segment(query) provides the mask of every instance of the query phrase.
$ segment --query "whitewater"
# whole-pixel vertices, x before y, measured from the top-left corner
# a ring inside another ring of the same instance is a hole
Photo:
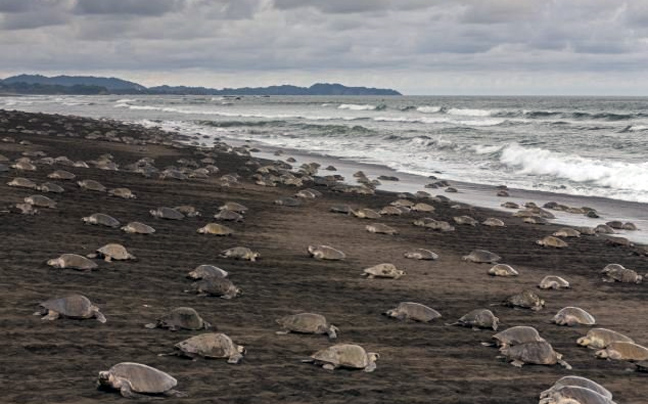
[[[556,192],[561,194],[602,197],[626,201],[648,203],[648,98],[506,97],[248,97],[172,96],[129,96],[38,96],[0,97],[0,108],[66,114],[115,119],[158,126],[190,134],[201,133],[201,142],[207,145],[215,138],[255,142],[273,147],[296,150],[351,161],[381,165],[403,173],[425,176],[434,175],[445,179],[487,185],[506,184],[510,187],[526,190]]]

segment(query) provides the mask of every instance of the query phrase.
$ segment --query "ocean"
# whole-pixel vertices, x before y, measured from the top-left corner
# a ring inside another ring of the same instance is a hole
[[[566,195],[605,198],[609,207],[615,201],[636,202],[628,205],[634,213],[625,216],[648,221],[648,214],[640,214],[648,202],[648,98],[584,97],[437,97],[425,96],[379,97],[321,97],[281,96],[261,97],[153,96],[21,96],[17,97],[0,97],[0,108],[116,119],[200,135],[196,140],[205,145],[211,144],[214,138],[289,150],[329,158],[348,163],[363,163],[394,170],[402,175],[426,178],[431,175],[452,181],[489,185],[505,184],[518,190],[556,193]]]

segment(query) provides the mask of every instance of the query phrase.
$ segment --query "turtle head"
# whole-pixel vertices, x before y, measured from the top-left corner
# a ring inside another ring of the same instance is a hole
[[[400,270],[398,270],[397,275],[399,277],[404,276],[402,275],[406,275],[406,271]]]
[[[91,218],[89,217],[84,217],[81,219],[84,223],[88,223],[91,222]]]
[[[240,345],[238,345],[237,348],[237,352],[242,355],[246,354],[247,351],[246,350],[244,346]]]
[[[94,306],[93,305],[92,310],[93,312],[95,317],[99,322],[104,323],[107,321],[104,315],[100,312],[98,307]]]
[[[638,284],[640,284],[643,280],[643,276],[641,275],[637,275],[635,283]]]
[[[241,296],[243,295],[243,291],[239,288],[235,288],[235,296]]]
[[[187,274],[187,277],[193,279],[197,279],[200,277],[195,269]]]
[[[56,268],[60,268],[61,266],[60,258],[54,258],[56,259],[51,259],[46,262],[47,264],[48,265]]]
[[[371,352],[366,354],[368,355],[368,357],[371,362],[375,362],[376,361],[380,358],[380,354]]]
[[[160,215],[158,211],[154,209],[153,209],[149,211],[151,215],[155,217],[159,217]]]
[[[610,356],[607,350],[605,349],[603,349],[596,352],[595,355],[598,359],[608,359]]]
[[[100,371],[98,375],[97,385],[100,386],[112,386],[112,381],[113,377],[111,372],[109,371]]]
[[[500,319],[497,317],[493,317],[492,326],[493,331],[497,331],[499,325]]]
[[[384,315],[390,317],[395,317],[397,314],[395,309],[391,309],[387,311],[382,313]]]
[[[464,255],[466,256],[462,256],[462,260],[464,261],[468,261],[470,260],[470,256],[468,255]]]
[[[339,331],[338,327],[334,326],[335,325],[330,325],[328,330],[327,332],[329,339],[335,339],[337,338],[337,334]]]
[[[257,252],[253,252],[255,253],[250,254],[250,261],[256,261],[257,258],[260,258],[261,254]]]
[[[591,342],[591,340],[586,336],[577,339],[577,344],[581,346],[588,346]]]
[[[203,234],[206,233],[206,229],[203,227],[204,228],[199,228],[197,231],[197,233]]]

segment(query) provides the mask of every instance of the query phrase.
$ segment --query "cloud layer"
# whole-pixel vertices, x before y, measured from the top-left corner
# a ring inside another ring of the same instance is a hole
[[[0,0],[0,54],[4,55],[0,73],[6,76],[17,72],[115,74],[150,85],[165,83],[222,87],[287,83],[309,85],[316,81],[339,81],[346,84],[392,87],[411,94],[645,94],[648,90],[648,3],[643,0],[372,0],[54,0]]]

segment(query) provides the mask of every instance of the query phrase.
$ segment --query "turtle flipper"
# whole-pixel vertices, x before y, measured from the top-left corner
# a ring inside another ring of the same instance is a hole
[[[371,361],[364,369],[364,372],[372,372],[376,369],[376,365],[375,362]]]
[[[157,397],[149,396],[133,392],[130,383],[125,382],[121,385],[120,389],[120,393],[123,397],[131,399],[151,400],[155,400],[162,399],[161,397]]]
[[[243,355],[239,353],[238,353],[229,357],[228,361],[226,362],[233,364],[237,364],[243,359]]]
[[[332,364],[329,363],[322,365],[323,369],[330,370],[335,370],[336,366]]]
[[[163,393],[165,396],[170,397],[174,397],[178,398],[187,397],[189,396],[188,393],[187,393],[172,389]]]
[[[57,312],[50,310],[49,309],[48,314],[41,318],[41,320],[55,320],[59,318],[60,316],[61,315]]]

